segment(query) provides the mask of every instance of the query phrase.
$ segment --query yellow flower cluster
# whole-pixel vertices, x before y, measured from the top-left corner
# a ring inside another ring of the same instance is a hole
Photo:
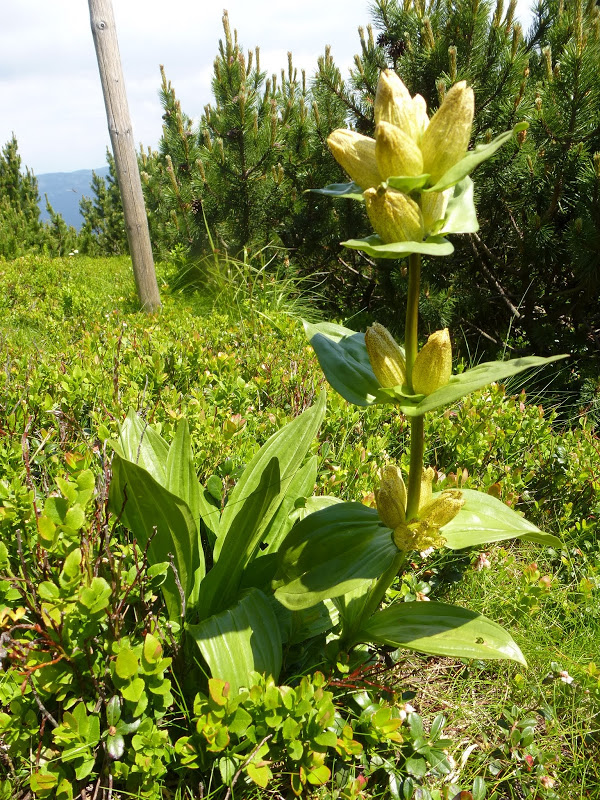
[[[439,530],[457,515],[464,503],[461,492],[457,490],[444,490],[437,499],[433,499],[432,486],[434,471],[430,468],[422,470],[419,509],[417,519],[406,520],[406,508],[407,494],[405,485],[399,468],[394,465],[388,465],[382,470],[380,487],[375,493],[377,507],[380,519],[388,527],[393,530],[393,539],[398,549],[407,552],[415,550],[422,551],[432,547],[440,548],[445,542]]]
[[[415,359],[412,374],[412,388],[415,393],[428,395],[447,384],[450,379],[452,371],[452,356],[451,343],[448,329],[443,329],[432,334]],[[373,372],[383,388],[402,387],[406,381],[406,366],[403,352],[387,329],[379,323],[375,323],[367,329],[365,336],[365,344]]]
[[[362,190],[369,218],[376,232],[387,243],[402,241],[420,241],[431,232],[438,220],[443,219],[451,191],[422,193],[415,199],[410,195],[387,186],[388,177],[414,177],[429,174],[428,183],[431,187],[465,155],[470,137],[474,111],[474,92],[462,81],[455,84],[448,92],[438,111],[429,120],[425,100],[419,95],[412,97],[401,79],[391,70],[384,70],[379,79],[375,101],[375,139],[367,137],[350,130],[338,129],[328,137],[328,144],[335,158]]]

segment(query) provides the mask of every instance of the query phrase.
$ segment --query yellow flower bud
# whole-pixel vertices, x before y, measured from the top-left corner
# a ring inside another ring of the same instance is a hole
[[[396,126],[390,123],[382,121],[376,126],[375,135],[375,152],[379,173],[387,179],[390,176],[412,176],[421,175],[423,171],[423,159],[419,148],[413,139]]]
[[[406,379],[404,354],[389,331],[382,324],[375,323],[365,332],[365,344],[374,374],[383,388],[390,388],[404,384]]]
[[[417,132],[416,141],[420,144],[422,136],[429,123],[429,118],[427,112],[427,105],[425,100],[421,95],[417,94],[412,99],[413,109],[413,113],[416,124]]]
[[[406,494],[406,488],[399,468],[394,465],[388,465],[382,470],[380,487],[375,493],[377,508],[380,519],[387,527],[394,529],[405,522]]]
[[[422,472],[420,489],[419,504],[419,515],[422,508],[426,508],[432,500],[432,485],[435,472],[432,467],[423,468]]]
[[[474,111],[474,97],[473,90],[467,86],[465,80],[455,84],[445,96],[443,103],[431,119],[422,137],[421,142],[425,172],[431,174],[431,180],[434,184],[442,175],[459,161],[466,153],[470,137]]]
[[[462,493],[458,490],[445,490],[435,500],[431,500],[431,494],[429,490],[429,500],[425,507],[421,506],[419,512],[419,519],[409,523],[402,523],[394,529],[393,538],[394,542],[399,549],[405,552],[413,550],[423,551],[431,547],[440,548],[445,541],[439,530],[457,515],[464,504]],[[422,479],[426,480],[426,475],[430,470],[424,471]],[[430,490],[432,481],[428,480]]]
[[[415,393],[429,395],[441,387],[446,385],[450,379],[452,372],[452,357],[451,344],[448,329],[436,332],[429,337],[427,342],[417,356],[414,363],[412,375],[412,382]]]
[[[426,236],[434,227],[436,222],[444,219],[449,200],[453,193],[453,189],[449,189],[443,192],[426,192],[421,194],[420,206],[423,217],[425,232]]]
[[[418,204],[407,195],[401,192],[379,186],[377,189],[371,188],[364,192],[365,202],[368,216],[377,234],[387,243],[406,241],[422,241],[424,233],[423,219]]]
[[[464,504],[464,499],[460,490],[454,489],[442,491],[441,495],[431,502],[419,512],[420,519],[426,522],[431,527],[440,528],[449,523],[458,513]]]
[[[381,72],[377,87],[374,108],[376,125],[383,121],[397,126],[407,135],[416,141],[420,132],[416,114],[416,108],[408,90],[402,81],[394,71],[390,69]]]
[[[425,521],[417,521],[409,525],[403,524],[394,529],[393,540],[397,548],[404,552],[409,552],[415,550],[422,551],[432,547],[439,548],[444,544],[445,540],[439,533],[439,529],[428,525]]]
[[[327,140],[328,145],[335,158],[354,182],[358,184],[363,190],[377,186],[383,181],[378,169],[375,153],[375,140],[352,131],[344,129],[337,129],[331,133]]]

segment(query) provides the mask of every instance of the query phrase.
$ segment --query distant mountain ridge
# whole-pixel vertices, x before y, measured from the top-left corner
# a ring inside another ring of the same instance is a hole
[[[104,166],[94,170],[86,169],[69,172],[45,173],[36,176],[40,198],[41,219],[46,222],[49,218],[46,209],[45,194],[54,210],[62,215],[66,223],[73,226],[79,230],[84,221],[79,212],[79,203],[83,196],[92,197],[91,183],[93,172],[104,177],[109,173],[109,166]]]

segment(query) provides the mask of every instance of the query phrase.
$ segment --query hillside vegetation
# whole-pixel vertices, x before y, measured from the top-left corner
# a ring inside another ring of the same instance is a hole
[[[139,584],[141,551],[117,514],[107,512],[112,448],[125,415],[133,408],[170,443],[182,416],[189,422],[195,471],[218,505],[224,505],[243,469],[269,436],[315,401],[324,382],[296,315],[303,301],[286,286],[248,272],[232,292],[225,284],[209,303],[165,291],[162,315],[150,318],[137,312],[128,260],[25,258],[0,264],[2,289],[0,447],[0,507],[4,676],[0,684],[3,796],[70,797],[102,787],[123,796],[198,796],[222,798],[237,727],[217,712],[222,700],[211,698],[214,734],[229,724],[228,744],[210,744],[195,758],[177,741],[204,731],[208,710],[186,698],[172,671],[179,657],[170,642],[157,577],[151,571]],[[584,417],[571,429],[553,427],[554,411],[493,386],[462,401],[433,422],[427,461],[435,466],[440,484],[482,489],[525,511],[531,520],[563,539],[561,549],[544,549],[532,543],[503,544],[415,559],[389,592],[387,601],[449,600],[481,612],[510,628],[529,664],[527,669],[509,662],[472,661],[387,651],[381,660],[350,664],[328,660],[327,650],[286,649],[282,676],[305,700],[294,739],[331,778],[298,786],[320,797],[453,797],[461,788],[479,798],[594,797],[600,789],[597,767],[600,688],[595,661],[599,647],[597,522],[600,500],[598,445]],[[406,466],[406,423],[386,410],[362,412],[328,391],[326,418],[310,450],[319,459],[315,492],[370,503],[378,469],[391,457]],[[287,795],[293,770],[273,711],[274,691],[256,688],[243,709],[273,742],[264,759],[276,781],[262,790],[261,761],[235,781],[237,797]],[[328,702],[347,727],[336,747],[310,740]],[[169,658],[158,668],[136,656],[138,687],[128,675],[122,648],[132,653],[155,640]],[[78,593],[88,578],[71,562],[75,551],[108,594],[102,601]],[[60,601],[61,617],[38,631],[27,625],[38,604],[49,609]]]

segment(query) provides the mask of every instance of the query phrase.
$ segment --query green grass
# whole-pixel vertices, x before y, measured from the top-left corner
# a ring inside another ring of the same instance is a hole
[[[211,277],[211,291],[192,294],[169,290],[170,266],[158,268],[164,308],[155,317],[138,312],[128,259],[50,259],[29,257],[0,264],[0,478],[25,480],[23,448],[27,444],[30,474],[39,499],[51,492],[69,454],[86,459],[98,475],[106,466],[110,441],[130,407],[142,412],[170,440],[176,420],[184,414],[190,422],[197,472],[203,482],[217,474],[227,492],[239,472],[269,435],[311,403],[324,382],[315,358],[304,338],[299,318],[311,308],[290,283],[271,276],[264,265],[228,263]],[[522,543],[487,548],[490,569],[475,570],[478,553],[440,551],[427,560],[415,559],[414,570],[428,596],[470,607],[510,628],[528,660],[528,669],[505,663],[466,663],[399,653],[381,678],[412,704],[429,725],[436,713],[444,713],[456,767],[453,782],[427,777],[423,784],[447,797],[450,786],[468,789],[477,775],[486,779],[488,799],[593,798],[600,796],[600,686],[588,664],[600,660],[600,563],[597,522],[600,506],[599,443],[583,420],[577,428],[560,429],[553,414],[493,386],[430,421],[429,456],[442,482],[493,491],[565,542],[561,553]],[[329,389],[327,418],[314,448],[319,457],[318,492],[371,503],[379,468],[389,459],[406,464],[406,423],[387,409],[360,410],[349,406]],[[519,721],[535,718],[532,742],[522,746],[516,741]],[[233,797],[276,797],[276,786],[264,792],[237,785]],[[393,797],[383,784],[364,796]],[[205,797],[224,797],[206,782]],[[553,789],[543,787],[542,776],[556,779]],[[574,678],[571,684],[560,679],[562,670]],[[331,787],[320,796],[336,797]]]

